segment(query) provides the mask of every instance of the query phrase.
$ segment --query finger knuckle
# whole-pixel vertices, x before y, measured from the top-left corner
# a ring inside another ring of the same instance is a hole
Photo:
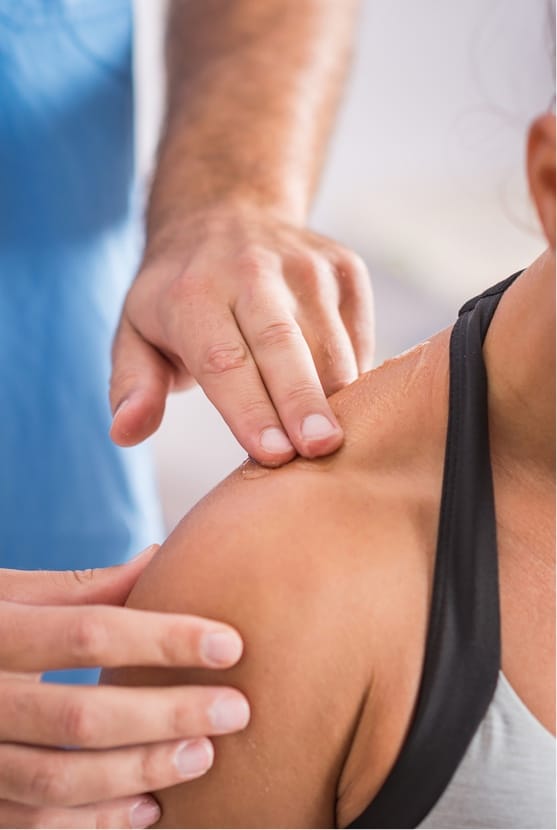
[[[367,266],[363,258],[359,254],[352,250],[346,248],[342,248],[340,253],[339,260],[339,266],[347,271],[367,275],[368,271]]]
[[[181,275],[170,282],[167,289],[167,298],[170,306],[181,305],[191,294],[192,286],[198,286],[199,284],[198,280]]]
[[[170,623],[159,640],[159,644],[162,664],[169,666],[176,665],[183,661],[186,650],[190,649],[193,633],[190,629],[185,633],[183,623]]]
[[[180,316],[189,308],[196,306],[211,294],[211,280],[209,274],[201,263],[194,263],[173,280],[169,284],[163,306],[168,310],[174,309]]]
[[[201,373],[204,375],[214,375],[219,376],[235,370],[243,368],[247,365],[248,359],[248,354],[245,345],[240,341],[224,341],[213,343],[207,347],[202,357],[201,364]]]
[[[108,643],[108,633],[107,626],[97,613],[91,610],[84,609],[69,632],[70,650],[73,656],[78,658],[80,662],[92,666],[100,665]]]
[[[172,735],[179,737],[191,734],[192,730],[192,726],[193,714],[191,705],[182,702],[174,705],[170,711],[169,726]],[[197,719],[199,726],[199,716]]]
[[[237,261],[237,267],[242,276],[248,278],[257,280],[270,271],[275,269],[277,264],[277,255],[271,251],[263,247],[256,245],[248,245],[238,254]]]
[[[289,345],[295,340],[299,338],[300,332],[299,328],[295,321],[283,320],[274,320],[266,323],[258,332],[255,337],[255,348],[260,349],[278,348]]]
[[[302,288],[307,291],[310,290],[315,291],[321,288],[325,272],[330,272],[330,267],[326,262],[316,255],[309,253],[304,253],[297,256],[295,265],[299,283]]]
[[[314,403],[314,407],[318,405],[317,412],[320,408],[316,401],[316,389],[314,384],[310,381],[299,381],[290,385],[285,394],[286,403],[293,405],[311,409],[311,404]]]
[[[345,339],[336,331],[331,331],[321,337],[319,341],[319,357],[323,365],[327,367],[336,367],[338,371],[346,362],[347,355],[346,350],[347,345]]]
[[[245,425],[249,424],[256,425],[262,422],[269,421],[270,417],[272,421],[272,409],[269,401],[258,398],[243,400],[238,408],[240,419]]]
[[[150,791],[157,788],[161,780],[161,770],[162,764],[158,753],[154,749],[148,748],[141,750],[139,772],[139,786],[146,791]]]
[[[29,781],[28,793],[30,799],[34,804],[53,806],[65,806],[71,799],[68,768],[50,759],[41,764],[40,768],[33,773]]]
[[[98,732],[98,717],[93,708],[82,701],[70,700],[66,705],[61,714],[61,723],[63,734],[66,736],[66,740],[70,745],[78,747],[89,747],[93,745]]]
[[[360,290],[370,285],[370,275],[366,264],[362,257],[356,253],[348,250],[343,252],[338,261],[337,268],[337,276],[344,289]]]

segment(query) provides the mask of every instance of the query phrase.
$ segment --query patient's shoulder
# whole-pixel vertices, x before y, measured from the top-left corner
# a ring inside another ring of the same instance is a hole
[[[383,367],[336,396],[333,403],[346,430],[346,445],[332,457],[310,462],[299,459],[280,469],[268,471],[249,461],[198,504],[169,537],[129,597],[130,606],[197,614],[228,622],[239,629],[245,641],[244,657],[236,668],[215,675],[201,672],[144,672],[131,681],[144,683],[219,682],[239,686],[249,697],[254,717],[245,734],[216,739],[219,764],[203,781],[188,784],[180,794],[162,794],[163,804],[180,820],[203,826],[208,812],[216,823],[227,815],[227,826],[326,826],[335,821],[339,792],[341,816],[370,792],[383,776],[386,756],[373,714],[382,711],[382,734],[389,736],[391,753],[405,727],[404,717],[395,725],[386,722],[399,693],[411,711],[414,691],[405,680],[419,674],[420,646],[427,614],[428,577],[424,544],[435,537],[435,511],[431,507],[437,492],[424,468],[428,442],[423,425],[431,418],[422,373],[427,370],[419,353],[406,361]],[[374,758],[366,741],[362,752],[353,757],[350,750],[356,733],[371,736],[378,750]],[[227,784],[227,768],[244,774],[250,785],[241,793]],[[222,795],[216,815],[213,784]],[[394,676],[392,654],[397,654]],[[423,445],[416,450],[417,435]]]
[[[245,622],[245,609],[249,607],[249,622],[269,617],[268,626],[272,629],[276,606],[284,604],[297,622],[323,608],[328,620],[342,609],[347,592],[356,598],[363,590],[368,601],[385,588],[374,575],[384,577],[387,569],[407,569],[413,539],[438,492],[436,477],[442,466],[442,420],[435,426],[425,377],[431,374],[428,344],[423,344],[410,353],[378,368],[330,399],[347,435],[344,446],[332,456],[311,461],[299,458],[279,469],[263,468],[250,459],[197,504],[172,533],[130,597],[133,604],[218,616],[234,624]]]
[[[364,566],[374,541],[369,532],[375,523],[377,537],[381,535],[378,522],[369,522],[370,512],[379,511],[382,526],[389,520],[375,499],[375,508],[363,471],[330,459],[320,463],[295,462],[278,470],[265,470],[249,460],[201,501],[180,523],[166,541],[130,596],[129,603],[137,606],[207,615],[242,627],[244,631],[253,628],[258,640],[267,636],[276,651],[301,624],[308,630],[318,625],[323,634],[329,624],[335,627],[336,635],[331,631],[330,645],[338,635],[338,625],[334,619],[344,605],[343,597],[357,590],[355,572]],[[284,635],[277,641],[274,630],[279,627]]]
[[[127,603],[133,607],[197,614],[226,622],[238,628],[244,640],[244,655],[236,668],[214,673],[197,670],[124,670],[116,674],[116,682],[149,685],[192,683],[223,684],[240,688],[249,699],[253,718],[244,733],[214,739],[216,755],[215,767],[203,779],[157,794],[170,827],[275,827],[336,826],[338,785],[360,715],[374,684],[374,654],[390,622],[402,628],[391,599],[397,578],[384,579],[397,555],[393,545],[385,546],[381,529],[367,531],[365,517],[373,508],[358,472],[350,468],[338,475],[313,465],[297,464],[267,474],[240,469],[197,506],[176,528],[135,587]],[[397,521],[395,513],[382,517],[383,528]],[[401,569],[400,578],[409,586],[410,574]]]
[[[244,640],[244,654],[238,666],[224,672],[140,670],[120,672],[116,681],[142,684],[221,683],[240,688],[249,699],[253,718],[244,733],[215,739],[216,760],[214,768],[201,780],[158,794],[170,827],[275,827],[334,826],[336,822],[336,788],[362,701],[371,683],[372,664],[359,621],[367,587],[358,577],[354,552],[363,501],[357,496],[358,480],[353,479],[354,497],[346,498],[349,479],[329,474],[326,469],[294,464],[267,474],[248,465],[231,476],[193,510],[173,532],[134,589],[127,603],[134,607],[197,614],[230,623],[240,631]]]
[[[431,393],[446,383],[443,359],[447,341],[446,332],[374,370],[330,399],[345,431],[345,444],[333,456],[309,461],[299,458],[279,469],[265,469],[249,459],[195,506],[170,536],[132,595],[133,603],[181,604],[228,604],[231,593],[250,592],[255,601],[255,587],[265,596],[269,593],[266,586],[283,584],[294,592],[311,584],[313,598],[331,590],[331,578],[355,580],[359,566],[373,567],[386,547],[396,551],[397,539],[414,530],[438,493],[438,479],[442,466],[446,391]],[[229,588],[223,593],[213,590],[218,579]],[[177,578],[174,586],[168,577],[187,573],[187,581]],[[194,581],[199,590],[188,590]]]
[[[314,590],[336,570],[346,570],[349,559],[379,551],[392,540],[392,533],[404,531],[407,517],[412,522],[432,493],[437,498],[437,477],[443,461],[443,440],[446,420],[444,392],[431,393],[446,382],[444,358],[446,353],[446,332],[381,366],[331,398],[331,403],[345,431],[345,444],[331,456],[310,461],[299,458],[279,469],[265,469],[249,459],[189,512],[166,542],[143,584],[150,586],[147,594],[142,586],[132,595],[135,601],[154,592],[155,574],[186,570],[189,578],[214,583],[218,573],[242,573],[245,582],[263,577],[285,582],[295,577],[299,585],[314,580]],[[167,588],[159,602],[172,602]],[[242,590],[234,581],[234,590]],[[211,601],[218,601],[213,591]]]

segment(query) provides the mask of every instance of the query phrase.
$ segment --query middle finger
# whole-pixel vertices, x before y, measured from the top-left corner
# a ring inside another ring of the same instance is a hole
[[[28,605],[0,600],[0,666],[16,671],[36,671],[93,666],[111,667],[128,665],[197,666],[223,667],[237,662],[243,646],[239,636],[230,626],[194,616],[162,613],[101,605],[57,607]],[[231,658],[218,661],[209,659],[213,656],[214,634],[218,646],[228,645],[223,654]]]
[[[0,740],[48,746],[70,746],[95,749],[222,734],[244,728],[249,718],[249,706],[242,694],[234,689],[226,687],[173,687],[169,688],[81,687],[50,684],[28,684],[16,682],[0,686],[0,709],[3,715],[0,725]]]
[[[280,297],[272,297],[266,285],[259,297],[255,296],[247,303],[238,302],[235,308],[235,316],[254,357],[266,387],[290,439],[300,454],[310,458],[330,453],[340,446],[342,439],[342,430],[326,399],[309,346],[300,327]]]

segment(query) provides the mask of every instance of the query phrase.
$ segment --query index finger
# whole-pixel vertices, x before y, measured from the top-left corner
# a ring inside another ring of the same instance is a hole
[[[219,668],[230,666],[238,661],[242,652],[242,642],[238,633],[230,626],[195,616],[162,613],[107,606],[84,606],[62,607],[32,606],[9,602],[0,602],[0,665],[4,670],[19,671],[43,671],[57,669],[88,667],[147,666],[200,666]]]
[[[192,327],[186,319],[176,332],[176,341],[182,344],[181,355],[209,399],[219,411],[236,437],[252,458],[263,464],[274,465],[282,464],[294,458],[295,450],[283,428],[278,415],[262,380],[252,354],[231,311],[214,307],[206,309],[205,327],[198,326],[195,337],[191,336]]]

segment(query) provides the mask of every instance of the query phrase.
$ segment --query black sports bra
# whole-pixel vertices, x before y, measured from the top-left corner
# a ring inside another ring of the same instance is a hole
[[[465,304],[461,309],[450,338],[450,376],[449,409],[441,503],[434,580],[422,677],[413,719],[405,742],[391,772],[375,798],[359,817],[351,823],[350,828],[414,828],[422,822],[448,786],[487,710],[495,692],[500,666],[499,591],[495,513],[489,443],[486,371],[482,351],[483,342],[502,294],[522,272],[518,272]]]

